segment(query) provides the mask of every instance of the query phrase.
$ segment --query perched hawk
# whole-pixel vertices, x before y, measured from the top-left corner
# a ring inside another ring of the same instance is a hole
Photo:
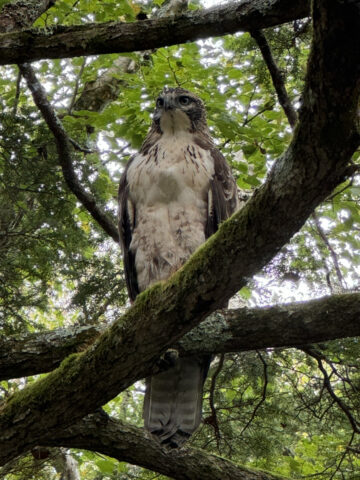
[[[157,99],[152,125],[138,154],[134,155],[127,165],[120,182],[119,190],[120,236],[124,259],[126,279],[130,299],[134,300],[139,293],[157,281],[164,280],[185,263],[191,254],[212,234],[217,230],[220,223],[231,215],[238,207],[236,184],[229,167],[222,155],[215,146],[207,126],[204,104],[197,96],[182,88],[165,88]],[[197,356],[177,359],[175,366],[156,376],[147,379],[143,413],[145,426],[161,443],[173,447],[178,447],[193,433],[200,423],[202,404],[202,391],[210,361],[209,357]]]

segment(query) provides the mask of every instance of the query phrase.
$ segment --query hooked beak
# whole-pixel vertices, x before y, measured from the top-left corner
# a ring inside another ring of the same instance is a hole
[[[176,106],[173,98],[171,97],[165,97],[164,100],[164,110],[166,111],[171,110],[175,108],[176,108]]]

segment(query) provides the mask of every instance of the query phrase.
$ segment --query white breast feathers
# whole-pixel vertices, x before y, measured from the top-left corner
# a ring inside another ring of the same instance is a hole
[[[138,154],[129,167],[127,174],[127,180],[129,187],[129,199],[136,211],[136,219],[130,248],[134,253],[139,287],[142,291],[152,283],[166,278],[183,264],[199,245],[205,241],[205,227],[207,219],[207,204],[210,181],[214,175],[214,165],[210,153],[195,144],[191,134],[182,130],[178,135],[164,134],[156,144],[152,146],[146,155]]]

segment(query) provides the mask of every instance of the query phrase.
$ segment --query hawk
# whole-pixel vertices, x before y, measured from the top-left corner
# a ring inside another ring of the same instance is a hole
[[[157,99],[151,127],[139,152],[130,159],[120,180],[119,201],[120,241],[123,253],[126,281],[130,299],[135,300],[137,294],[156,282],[166,279],[186,262],[190,255],[218,229],[220,223],[229,217],[238,207],[237,187],[229,166],[212,139],[207,124],[204,104],[198,97],[183,88],[164,88]],[[199,425],[201,418],[203,386],[210,362],[210,356],[194,356],[176,359],[174,366],[162,373],[147,379],[143,413],[146,429],[162,444],[172,447],[178,447],[186,441]]]

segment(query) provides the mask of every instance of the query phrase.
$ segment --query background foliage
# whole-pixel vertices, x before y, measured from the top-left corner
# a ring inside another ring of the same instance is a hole
[[[114,65],[118,55],[37,62],[33,65],[69,135],[92,152],[74,152],[75,170],[82,183],[115,220],[117,184],[124,166],[132,152],[140,146],[149,125],[155,98],[164,85],[180,85],[199,95],[207,105],[209,125],[220,148],[233,168],[239,186],[247,196],[263,182],[271,165],[287,146],[291,137],[291,129],[280,106],[268,72],[255,41],[247,33],[124,56],[133,59],[133,69],[116,73],[115,97],[102,110],[76,108],[76,102],[87,86]],[[0,196],[0,329],[6,335],[80,323],[110,323],[125,307],[127,301],[119,248],[98,226],[66,186],[57,157],[54,142],[15,67],[2,67],[0,78]],[[204,409],[204,424],[192,439],[192,444],[247,465],[273,471],[291,478],[356,479],[360,468],[360,412],[359,344],[356,338],[316,346],[306,349],[281,349],[227,355],[214,361],[206,386]],[[360,216],[359,204],[360,186],[355,178],[343,185],[317,210],[304,227],[267,267],[242,290],[235,301],[252,305],[266,305],[281,301],[301,300],[330,293],[359,290]],[[61,0],[35,23],[38,28],[115,20],[134,21],[140,11],[150,14],[160,2]],[[283,76],[292,105],[299,106],[312,26],[305,20],[266,31],[266,35]],[[161,478],[153,473],[89,452],[71,452],[78,462],[82,478],[101,480],[124,478]],[[21,458],[3,477],[9,480],[62,478],[54,460],[55,454],[43,461],[28,457]],[[140,382],[104,407],[113,415],[141,425],[143,386]],[[1,382],[1,395],[5,397],[34,378]],[[199,2],[193,2],[189,8],[200,8]],[[327,377],[331,388],[325,386]]]

